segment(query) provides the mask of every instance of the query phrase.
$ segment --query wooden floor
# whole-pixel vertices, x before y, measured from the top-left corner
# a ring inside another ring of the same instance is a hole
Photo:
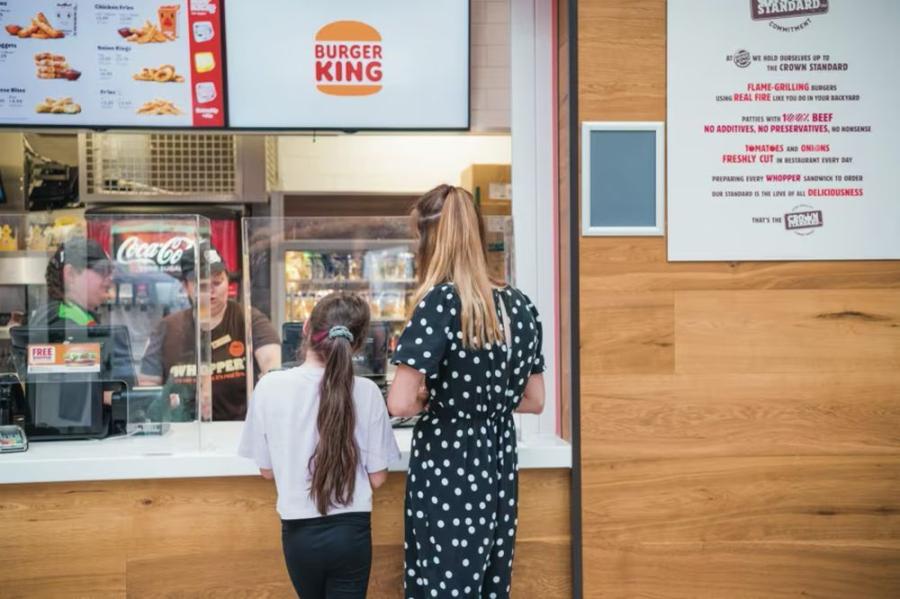
[[[295,597],[282,561],[279,520],[274,509],[274,485],[259,478],[232,478],[123,481],[0,486],[0,597],[111,597],[254,597]],[[523,470],[520,474],[520,523],[512,592],[515,597],[567,598],[571,596],[569,513],[569,470]],[[369,598],[402,598],[403,525],[402,504],[405,476],[392,473],[384,487],[377,492],[373,520],[373,563]]]

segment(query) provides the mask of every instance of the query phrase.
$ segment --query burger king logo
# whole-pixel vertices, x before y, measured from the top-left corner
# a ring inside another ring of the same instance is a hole
[[[317,89],[325,94],[347,96],[361,96],[374,94],[382,90],[382,52],[381,35],[374,27],[358,21],[336,21],[322,27],[315,35],[315,74]]]

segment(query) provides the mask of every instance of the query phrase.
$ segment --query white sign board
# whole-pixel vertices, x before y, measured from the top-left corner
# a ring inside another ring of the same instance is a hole
[[[900,93],[900,3],[896,0],[670,0],[668,7],[668,252],[670,260],[803,260],[900,258],[900,116],[898,100]]]
[[[469,3],[456,0],[400,0],[323,2],[308,0],[269,0],[263,3],[242,0],[226,4],[225,11],[228,63],[229,125],[236,128],[438,129],[466,129],[469,125]]]

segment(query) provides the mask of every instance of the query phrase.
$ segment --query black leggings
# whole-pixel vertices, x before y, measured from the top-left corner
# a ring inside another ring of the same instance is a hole
[[[282,542],[287,568],[295,590],[302,599],[346,599],[365,598],[371,565],[371,521],[369,512],[354,512],[310,519],[282,520]]]

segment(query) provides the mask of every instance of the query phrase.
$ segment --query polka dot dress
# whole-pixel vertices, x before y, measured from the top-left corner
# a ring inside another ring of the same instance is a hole
[[[425,375],[429,398],[428,412],[417,422],[413,435],[405,501],[405,596],[409,598],[462,597],[504,598],[509,596],[517,520],[517,456],[515,427],[512,412],[520,402],[529,375],[543,372],[542,331],[537,312],[527,296],[510,286],[493,292],[499,322],[503,323],[500,301],[506,310],[509,346],[504,343],[465,349],[462,344],[459,297],[451,283],[432,288],[417,307],[400,340],[393,362],[416,368]]]

